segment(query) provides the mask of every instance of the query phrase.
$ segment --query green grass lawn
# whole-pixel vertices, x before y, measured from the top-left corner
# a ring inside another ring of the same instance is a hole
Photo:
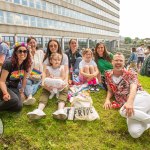
[[[52,118],[52,113],[56,110],[57,106],[56,103],[56,99],[49,101],[48,105],[44,110],[47,115],[46,118],[40,120],[32,121],[27,118],[26,113],[36,108],[38,104],[38,102],[33,106],[24,106],[23,110],[19,113],[3,112],[0,113],[0,116],[3,120],[5,129],[4,134],[0,139],[0,150],[6,149],[11,150],[115,150],[150,150],[150,130],[147,130],[141,137],[137,139],[133,139],[129,134],[127,130],[126,119],[120,116],[117,110],[104,110],[102,106],[105,100],[106,92],[101,89],[99,93],[91,93],[93,99],[94,105],[100,116],[100,120],[92,121],[94,122],[80,121],[62,121],[56,120]],[[150,93],[150,78],[146,77],[139,76],[139,79],[144,89]],[[41,91],[41,89],[35,96],[38,101]]]

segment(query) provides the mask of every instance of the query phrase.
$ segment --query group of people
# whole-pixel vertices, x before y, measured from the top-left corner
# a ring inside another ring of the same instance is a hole
[[[135,70],[134,71],[141,74],[142,75],[150,77],[150,46],[147,46],[146,52],[144,49],[144,44],[140,44],[142,45],[136,49],[134,46],[132,49],[132,51],[127,63],[128,65],[129,63],[129,68],[127,69],[131,70]]]
[[[23,43],[17,43],[14,47],[13,54],[11,58],[5,60],[2,66],[0,77],[0,111],[20,111],[24,105],[32,105],[37,101],[33,96],[38,90],[41,84],[42,88],[42,92],[40,96],[38,108],[26,114],[31,119],[39,119],[44,117],[47,115],[43,111],[47,104],[49,99],[52,99],[56,94],[58,105],[58,109],[52,114],[55,119],[65,120],[68,117],[64,110],[67,101],[69,85],[73,84],[72,74],[76,74],[82,83],[87,83],[90,91],[99,91],[98,85],[102,83],[107,92],[107,96],[104,105],[104,109],[111,109],[112,107],[111,97],[114,95],[116,100],[116,104],[119,104],[120,108],[120,114],[127,119],[128,130],[132,137],[136,138],[142,135],[145,130],[149,128],[150,122],[150,96],[147,92],[143,91],[138,81],[137,76],[134,72],[125,70],[125,58],[121,53],[111,54],[106,48],[105,44],[100,42],[96,44],[94,52],[88,48],[82,50],[82,55],[78,50],[77,39],[71,39],[69,42],[69,49],[64,53],[62,50],[58,41],[52,38],[49,42],[48,41],[46,55],[42,50],[38,50],[36,38],[30,36],[27,40],[27,44]]]

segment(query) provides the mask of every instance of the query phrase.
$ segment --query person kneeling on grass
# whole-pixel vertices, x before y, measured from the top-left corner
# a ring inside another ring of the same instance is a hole
[[[43,112],[43,110],[47,104],[49,97],[49,93],[50,89],[46,86],[44,86],[44,77],[46,73],[46,66],[49,66],[50,65],[50,61],[49,61],[52,55],[57,52],[57,53],[61,54],[62,58],[61,65],[64,65],[65,71],[65,82],[69,81],[68,80],[68,60],[67,60],[65,55],[63,54],[62,54],[59,43],[58,41],[53,39],[49,41],[48,46],[46,57],[46,59],[44,59],[44,64],[43,78],[42,85],[43,87],[39,102],[40,102],[38,108],[33,111],[28,113],[27,116],[31,119],[39,119],[47,115]],[[68,87],[66,87],[61,91],[60,92],[58,98],[58,110],[53,113],[53,117],[57,119],[65,120],[67,117],[67,115],[64,110],[65,104],[67,100],[68,92]],[[54,67],[53,69],[55,70]]]
[[[143,91],[141,87],[138,83],[137,75],[132,72],[125,69],[124,70],[125,60],[124,55],[120,53],[116,53],[113,58],[112,65],[113,63],[113,70],[111,71],[106,72],[106,79],[108,88],[106,100],[104,104],[104,109],[109,109],[113,107],[110,99],[114,94],[117,103],[118,103],[122,106],[120,110],[120,115],[126,118],[127,118],[127,122],[128,130],[130,134],[133,138],[137,138],[141,136],[143,132],[149,128],[150,126],[150,94],[149,94],[145,91]]]

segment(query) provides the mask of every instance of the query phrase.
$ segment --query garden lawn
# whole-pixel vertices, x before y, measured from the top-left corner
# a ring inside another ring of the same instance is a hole
[[[94,122],[80,121],[62,121],[56,120],[52,118],[52,113],[57,109],[56,100],[57,99],[49,100],[48,106],[44,110],[47,115],[46,118],[40,120],[32,121],[27,118],[27,112],[31,111],[37,107],[39,98],[41,93],[41,88],[35,96],[37,100],[36,104],[33,106],[24,106],[22,111],[19,113],[5,112],[1,112],[0,115],[4,123],[4,133],[2,137],[0,137],[0,150],[6,149],[11,150],[134,150],[150,150],[150,130],[147,130],[139,139],[134,139],[130,136],[128,132],[126,123],[126,119],[120,116],[117,110],[104,110],[103,105],[106,96],[106,92],[100,88],[100,93],[92,93],[91,95],[93,99],[94,105],[100,116],[100,120],[92,121]],[[146,77],[139,76],[139,79],[144,89],[150,93],[150,78]]]

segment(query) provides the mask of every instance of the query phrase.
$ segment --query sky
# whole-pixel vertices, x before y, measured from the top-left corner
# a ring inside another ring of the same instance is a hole
[[[136,37],[141,38],[150,38],[150,4],[150,0],[120,0],[120,34],[118,34],[125,37],[129,37],[134,38]]]

